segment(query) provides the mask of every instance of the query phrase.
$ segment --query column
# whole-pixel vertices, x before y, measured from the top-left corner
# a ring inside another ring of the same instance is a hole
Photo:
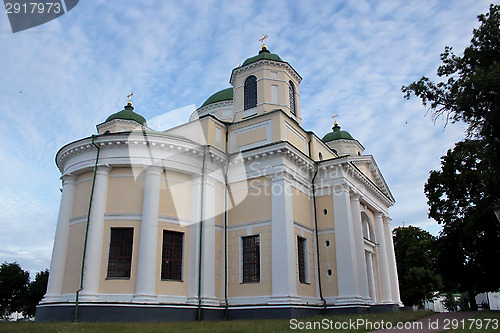
[[[186,277],[188,285],[188,302],[191,304],[198,304],[198,296],[199,256],[200,234],[200,223],[201,217],[200,213],[201,201],[201,175],[195,175],[192,180],[192,187],[191,194],[192,192],[191,219],[191,223],[189,227],[190,240],[189,241],[189,250],[186,256],[189,256],[189,269],[190,275]]]
[[[356,249],[352,219],[352,214],[349,190],[345,185],[337,185],[333,194],[334,208],[335,237],[337,269],[338,291],[338,300],[337,304],[352,304],[359,301],[359,290],[358,267]]]
[[[351,202],[351,206],[353,222],[353,228],[356,246],[356,254],[358,267],[359,289],[361,297],[367,300],[370,298],[368,290],[368,283],[366,271],[366,264],[364,244],[361,215],[360,203],[360,199],[359,195],[355,194],[351,194],[350,198]]]
[[[139,246],[136,291],[134,301],[143,302],[148,302],[155,298],[156,292],[156,281],[158,278],[157,270],[158,254],[158,223],[159,213],[160,191],[162,167],[158,166],[149,166],[146,170],[143,201],[143,206]]]
[[[81,301],[97,301],[102,256],[104,223],[104,218],[106,207],[107,196],[109,179],[109,175],[111,168],[107,166],[99,166],[97,169],[93,194],[92,205],[90,213],[87,247],[84,270],[83,285],[83,289],[80,295]]]
[[[295,248],[294,226],[292,200],[291,193],[291,186],[283,173],[278,173],[272,180],[271,186],[272,198],[272,298],[274,303],[290,303],[290,297],[297,297],[297,274]]]
[[[366,254],[367,271],[369,287],[369,294],[373,303],[377,303],[377,294],[375,281],[373,260],[373,256],[371,252],[367,251]]]
[[[384,218],[384,230],[386,238],[386,244],[388,260],[390,277],[391,283],[392,298],[393,302],[397,304],[401,303],[400,296],[399,285],[396,261],[392,234],[392,230],[389,218]]]
[[[62,288],[69,235],[70,219],[72,215],[76,183],[77,176],[71,175],[65,175],[61,177],[63,187],[59,214],[57,224],[51,261],[49,279],[47,288],[47,292],[44,298],[43,302],[49,302],[58,301]]]
[[[207,175],[205,178],[204,191],[203,230],[202,253],[202,274],[201,293],[203,304],[219,305],[215,296],[215,216],[215,199],[216,195],[215,186],[215,180],[209,179]]]
[[[390,304],[392,301],[389,272],[388,259],[386,245],[385,236],[382,213],[378,212],[375,215],[376,233],[378,245],[378,257],[380,276],[380,280],[382,295],[382,303]]]

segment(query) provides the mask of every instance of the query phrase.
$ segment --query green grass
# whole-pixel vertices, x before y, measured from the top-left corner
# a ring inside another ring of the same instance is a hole
[[[56,332],[60,333],[73,332],[114,332],[124,333],[147,332],[264,332],[272,332],[295,331],[290,329],[290,320],[286,319],[278,320],[248,320],[226,321],[183,322],[161,323],[69,323],[65,322],[61,323],[8,322],[0,322],[0,332]],[[299,319],[298,322],[320,322],[325,319],[337,322],[345,322],[354,321],[361,319],[372,322],[378,322],[382,321],[391,323],[414,321],[433,314],[429,311],[418,311],[416,312],[404,312],[354,315],[320,316]],[[350,329],[340,330],[343,332],[365,332],[369,330],[363,327],[354,330]]]
[[[496,333],[500,332],[500,311],[479,311],[478,313],[463,324],[466,327],[455,330],[445,331],[448,332],[496,332]],[[490,318],[489,324],[487,329],[485,328],[487,323]],[[460,322],[459,325],[463,325]]]

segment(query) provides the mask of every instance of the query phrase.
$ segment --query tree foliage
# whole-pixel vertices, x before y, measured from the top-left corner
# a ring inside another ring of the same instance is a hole
[[[3,317],[8,316],[11,312],[21,311],[25,294],[29,280],[29,272],[23,271],[18,263],[3,263],[0,267],[0,316]]]
[[[30,282],[27,288],[23,304],[22,311],[25,316],[31,317],[35,316],[36,309],[36,305],[41,301],[46,292],[47,288],[49,274],[49,270],[47,269],[37,273],[34,281]]]
[[[435,244],[435,238],[428,232],[417,227],[411,226],[393,229],[393,237],[402,302],[406,305],[422,305],[425,300],[431,300],[436,292],[441,288],[440,278],[435,272],[436,257]]]
[[[454,148],[441,158],[441,170],[431,172],[425,187],[425,193],[428,199],[430,217],[444,226],[437,243],[439,251],[438,267],[447,288],[469,292],[473,303],[475,291],[491,291],[500,288],[500,278],[498,263],[500,236],[500,226],[493,213],[492,207],[500,198],[500,169],[498,165],[500,158],[500,6],[491,4],[489,13],[478,16],[480,27],[474,30],[470,45],[464,51],[462,56],[455,55],[451,47],[446,47],[441,56],[442,64],[437,71],[437,76],[445,80],[435,83],[426,77],[401,88],[406,98],[410,98],[413,94],[421,99],[423,104],[428,106],[434,120],[442,116],[448,121],[467,123],[467,139],[456,144]]]

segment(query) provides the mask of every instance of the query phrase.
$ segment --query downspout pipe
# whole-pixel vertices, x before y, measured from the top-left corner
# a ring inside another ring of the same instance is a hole
[[[319,254],[318,224],[317,214],[316,193],[315,180],[319,170],[319,162],[314,161],[313,156],[312,158],[311,148],[312,132],[309,132],[308,151],[309,159],[313,160],[314,164],[315,172],[311,182],[312,182],[313,207],[315,228],[316,249],[317,269],[318,280],[320,297],[323,304],[324,314],[327,315],[327,305],[326,301],[323,296],[321,278],[321,274]]]
[[[77,323],[78,319],[79,293],[82,291],[83,287],[84,271],[86,256],[89,229],[90,217],[92,206],[94,190],[96,178],[98,164],[100,152],[100,147],[95,143],[96,135],[92,135],[92,144],[97,150],[96,158],[94,168],[93,178],[90,196],[86,227],[85,233],[84,244],[82,259],[80,278],[80,288],[76,291],[75,306],[75,314],[74,321]]]
[[[225,149],[226,155],[228,162],[225,172],[224,177],[225,182],[224,193],[224,276],[225,274],[224,281],[224,291],[225,311],[225,315],[224,317],[226,321],[228,318],[228,284],[227,280],[228,276],[228,257],[227,259],[228,251],[228,247],[227,242],[228,240],[227,235],[228,213],[228,178],[227,176],[229,167],[230,157],[228,141],[228,135],[229,127],[227,122],[225,122],[226,131],[225,140]]]
[[[202,255],[203,233],[203,224],[204,216],[203,218],[204,210],[204,183],[206,163],[206,155],[208,147],[207,145],[204,149],[203,160],[202,164],[201,177],[201,191],[200,214],[200,227],[199,250],[199,255],[198,278],[198,308],[197,321],[201,320],[201,309],[202,303],[201,298],[202,276]]]

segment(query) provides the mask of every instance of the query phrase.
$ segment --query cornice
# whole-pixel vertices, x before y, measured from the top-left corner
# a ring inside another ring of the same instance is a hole
[[[233,100],[224,100],[226,101],[215,102],[217,103],[212,103],[201,108],[197,109],[198,114],[203,114],[215,109],[216,109],[229,106],[233,107]]]
[[[253,63],[240,67],[233,69],[230,80],[231,85],[235,85],[233,83],[235,75],[246,71],[250,69],[255,68],[266,65],[270,66],[279,67],[283,68],[288,71],[291,76],[295,79],[297,83],[301,84],[300,83],[302,79],[294,69],[286,62],[280,62],[267,59],[262,59]]]

